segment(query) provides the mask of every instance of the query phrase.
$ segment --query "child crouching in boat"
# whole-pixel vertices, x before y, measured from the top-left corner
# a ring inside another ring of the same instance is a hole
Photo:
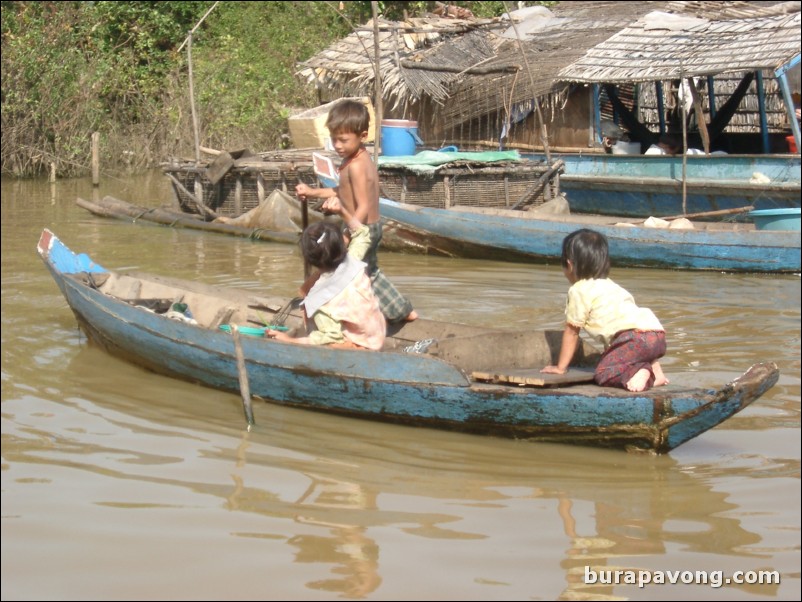
[[[665,330],[650,309],[637,307],[630,293],[608,278],[610,263],[607,239],[602,233],[587,229],[581,229],[566,236],[563,242],[561,261],[564,273],[570,284],[566,308],[566,322],[558,363],[541,369],[542,373],[565,374],[578,347],[580,330],[584,328],[589,334],[604,344],[605,350],[595,371],[594,380],[598,385],[624,388],[634,392],[644,391],[654,386],[661,386],[669,383],[658,361],[666,352]]]
[[[302,234],[300,243],[303,256],[318,272],[306,282],[302,290],[306,293],[303,303],[306,316],[314,322],[315,330],[303,337],[293,337],[277,330],[266,330],[265,336],[281,341],[313,345],[326,345],[343,348],[379,350],[383,345],[386,334],[386,321],[380,309],[362,258],[370,245],[369,228],[348,213],[347,223],[350,239],[347,246],[342,231],[337,225],[329,222],[318,222],[307,227]],[[325,202],[323,209],[339,213],[342,207],[335,196]]]

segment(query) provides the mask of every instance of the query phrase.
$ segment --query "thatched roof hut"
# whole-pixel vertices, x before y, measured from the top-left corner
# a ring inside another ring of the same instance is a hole
[[[716,93],[725,100],[745,72],[765,70],[766,94],[774,94],[769,126],[776,129],[788,126],[774,79],[774,69],[800,52],[799,2],[562,2],[551,10],[539,6],[514,12],[515,24],[507,18],[487,20],[448,19],[429,17],[401,22],[380,21],[380,63],[386,117],[418,120],[423,138],[435,144],[482,142],[494,145],[528,114],[538,97],[554,143],[568,148],[593,145],[592,100],[586,84],[618,83],[635,96],[637,83],[675,80],[685,77],[730,73],[729,84],[716,83]],[[373,28],[368,24],[302,64],[298,73],[319,88],[322,102],[341,96],[374,95]],[[538,144],[531,119],[514,130],[506,142],[528,147]],[[657,124],[656,96],[650,107],[649,92],[642,92],[638,109]],[[741,125],[758,132],[759,118],[748,114]],[[752,83],[753,103],[757,105],[757,91]],[[659,20],[648,15],[659,10]]]
[[[687,103],[685,110],[690,109],[692,96],[697,93],[706,123],[714,124],[717,109],[723,111],[727,100],[735,94],[738,112],[715,125],[718,131],[732,134],[756,132],[786,134],[791,124],[776,71],[796,58],[797,66],[792,72],[799,92],[800,2],[769,3],[671,2],[662,10],[648,13],[634,23],[592,48],[557,75],[559,80],[587,84],[615,84],[636,89],[639,120],[652,129],[666,130],[665,113],[659,111],[660,102],[666,102],[665,111],[679,113],[682,104]],[[738,86],[746,83],[739,100]],[[753,150],[757,146],[753,140],[747,143]],[[745,81],[757,74],[752,84]]]
[[[462,71],[494,55],[495,51],[489,32],[503,26],[499,20],[475,20],[453,19],[432,16],[421,18],[412,18],[404,22],[379,21],[380,68],[384,100],[392,110],[401,112],[396,115],[401,117],[408,112],[411,106],[427,98],[441,104],[448,99],[451,86],[463,76]],[[300,65],[299,75],[317,88],[322,102],[343,96],[373,96],[375,83],[374,27],[372,21]],[[439,50],[449,57],[434,70],[425,67],[432,62],[426,59]]]
[[[737,17],[732,11],[722,10],[712,14],[699,10],[694,13],[682,12],[653,11],[585,52],[582,56],[560,71],[557,77],[561,80],[588,83],[626,83],[669,80],[763,69],[773,70],[800,53],[800,2],[784,2],[770,6],[748,6],[737,11]],[[686,10],[694,6],[713,3],[675,2],[666,6],[678,5]]]
[[[425,128],[435,126],[440,132],[460,127],[517,103],[554,92],[556,74],[594,44],[604,40],[632,22],[632,18],[667,3],[630,2],[622,15],[620,2],[572,2],[552,12],[542,7],[528,23],[529,30],[516,32],[508,18],[471,20],[434,17],[414,18],[404,22],[379,21],[380,69],[387,117],[417,119]],[[374,54],[373,25],[369,23],[300,65],[299,75],[319,90],[321,103],[342,96],[374,96]],[[522,45],[516,40],[518,33],[527,42]],[[540,21],[539,26],[532,28],[533,21]]]

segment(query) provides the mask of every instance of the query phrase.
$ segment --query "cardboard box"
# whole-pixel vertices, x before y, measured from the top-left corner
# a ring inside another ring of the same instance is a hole
[[[342,99],[338,99],[315,108],[304,111],[288,118],[288,122],[290,133],[295,148],[323,148],[330,137],[329,132],[325,125],[329,113],[333,106]],[[370,116],[370,124],[367,142],[373,142],[375,138],[375,115],[372,103],[369,97],[349,97],[350,100],[356,100],[362,102],[367,106]]]

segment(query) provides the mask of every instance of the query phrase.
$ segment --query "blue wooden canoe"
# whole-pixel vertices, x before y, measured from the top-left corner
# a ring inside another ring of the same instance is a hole
[[[458,206],[446,210],[399,203],[381,198],[381,214],[385,218],[428,233],[427,245],[439,253],[467,257],[530,261],[559,261],[563,237],[580,228],[592,228],[607,235],[613,264],[618,266],[727,271],[793,273],[800,272],[800,231],[756,230],[753,224],[724,222],[696,222],[693,229],[650,228],[632,223],[621,225],[621,219],[609,216],[559,215],[534,212]]]
[[[574,361],[579,368],[564,375],[541,375],[538,368],[556,361],[561,338],[560,331],[491,330],[465,325],[419,319],[390,332],[384,349],[379,352],[313,347],[242,335],[240,341],[249,392],[268,401],[294,407],[398,423],[535,440],[665,452],[719,424],[754,401],[775,384],[780,374],[775,364],[755,364],[743,376],[717,389],[692,388],[673,384],[642,393],[599,387],[589,382],[598,354],[589,346],[582,347]],[[84,254],[74,255],[51,231],[43,230],[37,249],[89,339],[109,352],[150,370],[227,391],[239,391],[241,381],[234,338],[219,327],[226,324],[253,324],[253,316],[272,320],[283,305],[283,300],[259,298],[248,292],[144,274],[108,271]],[[161,315],[148,308],[175,307],[178,302],[193,315],[192,320],[173,311]],[[302,326],[302,316],[292,311],[285,325],[298,331]]]
[[[683,207],[683,156],[621,155],[598,153],[566,153],[552,155],[552,160],[559,158],[565,162],[564,174],[560,178],[560,190],[566,194],[572,212],[642,218],[729,210],[749,206],[761,209],[800,207],[800,155],[690,155],[686,157],[685,175],[686,199]],[[535,159],[546,159],[541,155],[525,155]]]

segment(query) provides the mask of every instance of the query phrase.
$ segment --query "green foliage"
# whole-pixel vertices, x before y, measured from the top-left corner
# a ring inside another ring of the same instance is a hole
[[[110,70],[103,75],[110,79],[109,90],[120,90],[121,83],[146,96],[157,95],[164,85],[163,78],[172,70],[174,52],[186,38],[188,32],[213,3],[201,1],[182,2],[101,1],[93,3],[87,11],[92,23],[91,38],[98,52],[108,57]]]
[[[186,36],[195,27],[191,46],[195,101],[202,144],[223,149],[250,148],[258,151],[278,147],[287,127],[286,118],[296,110],[317,104],[316,94],[295,77],[296,65],[372,18],[370,1],[341,2],[221,2],[199,23],[215,2],[207,1],[88,1],[32,2],[3,0],[2,5],[2,172],[25,176],[45,173],[53,163],[62,177],[89,172],[90,140],[93,131],[101,132],[102,164],[142,168],[174,155],[195,156]],[[382,17],[394,20],[434,10],[435,2],[378,2]],[[520,3],[491,2],[453,2],[480,17],[496,16]]]
[[[2,172],[33,176],[46,171],[53,162],[61,175],[73,175],[88,170],[89,140],[93,130],[133,133],[147,122],[146,130],[159,123],[165,75],[174,67],[173,52],[197,19],[211,2],[2,2]],[[126,149],[114,149],[111,153],[130,156]]]
[[[295,78],[296,65],[352,30],[339,15],[334,2],[237,2],[221,4],[210,17],[202,41],[193,51],[196,97],[205,139],[221,147],[230,146],[232,138],[253,148],[274,148],[278,145],[292,107],[304,107],[316,103],[308,88]]]

